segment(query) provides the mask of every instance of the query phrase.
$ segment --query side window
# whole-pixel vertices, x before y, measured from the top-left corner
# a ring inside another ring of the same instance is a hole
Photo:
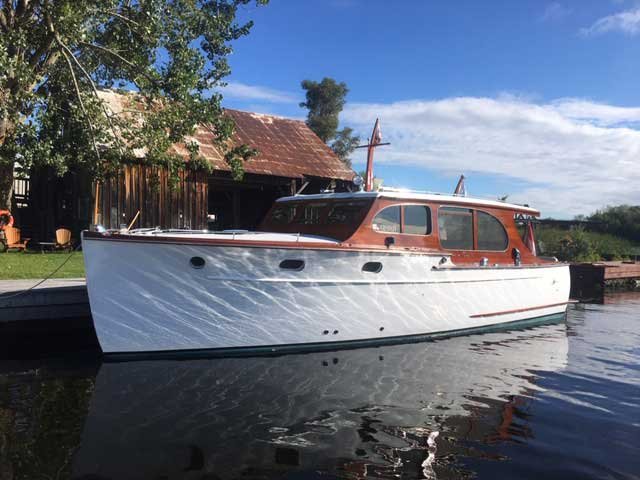
[[[404,208],[404,226],[403,233],[421,235],[427,235],[431,233],[431,219],[430,210],[428,207],[420,205],[406,205]]]
[[[473,210],[454,207],[440,207],[438,210],[438,222],[440,242],[443,248],[458,250],[473,250],[474,246],[473,237]]]
[[[320,224],[322,211],[327,205],[323,203],[321,204],[310,204],[304,205],[302,213],[302,217],[300,223],[305,224]]]
[[[372,222],[372,227],[374,231],[382,232],[399,233],[400,231],[400,206],[391,206],[380,211],[374,218]]]
[[[367,206],[365,202],[347,202],[343,203],[336,203],[331,209],[327,217],[327,224],[349,224],[360,223],[363,217],[366,212],[365,207]]]
[[[482,250],[503,251],[507,249],[508,245],[508,236],[501,222],[496,218],[486,213],[478,211],[477,213],[478,229],[478,249]]]
[[[292,222],[295,216],[296,210],[296,205],[284,205],[278,206],[272,211],[271,216],[271,223],[278,224],[287,224]]]

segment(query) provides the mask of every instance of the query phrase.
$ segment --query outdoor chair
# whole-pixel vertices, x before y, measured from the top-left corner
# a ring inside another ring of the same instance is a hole
[[[26,250],[27,243],[31,239],[27,238],[21,239],[20,229],[13,227],[5,227],[5,236],[7,245],[7,249],[13,249]]]
[[[70,251],[74,248],[73,247],[71,236],[71,231],[65,228],[61,228],[56,230],[56,243],[55,248]]]

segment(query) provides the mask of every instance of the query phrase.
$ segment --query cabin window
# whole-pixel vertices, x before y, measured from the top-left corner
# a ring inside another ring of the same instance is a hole
[[[496,218],[486,213],[477,210],[478,234],[478,250],[505,251],[508,246],[508,236],[501,222]]]
[[[317,204],[309,204],[303,205],[302,217],[300,223],[309,225],[312,224],[320,224],[321,222],[322,214],[327,204],[321,203]]]
[[[438,211],[438,222],[440,242],[443,248],[457,250],[473,250],[474,246],[473,237],[473,210],[455,207],[440,207]]]
[[[281,205],[274,208],[271,214],[271,222],[275,224],[287,224],[291,223],[294,219],[296,214],[296,205]]]
[[[351,225],[360,223],[365,212],[366,202],[356,201],[358,202],[351,202],[337,203],[331,208],[327,217],[327,224],[346,224]]]
[[[395,233],[400,233],[400,205],[388,207],[380,211],[374,218],[372,224],[373,231]]]
[[[419,235],[427,235],[431,233],[431,219],[430,210],[428,207],[421,205],[407,205],[403,207],[404,209],[404,218],[403,233]]]

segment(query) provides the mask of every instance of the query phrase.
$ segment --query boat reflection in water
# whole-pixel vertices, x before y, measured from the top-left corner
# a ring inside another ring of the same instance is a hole
[[[353,478],[396,476],[403,473],[409,477],[456,476],[452,455],[466,440],[484,443],[532,435],[519,413],[536,393],[536,371],[556,371],[566,367],[568,344],[564,322],[531,329],[454,338],[441,341],[374,348],[259,358],[206,359],[182,361],[161,360],[103,364],[99,370],[80,445],[73,458],[73,477],[111,479],[165,478],[204,479],[249,478],[329,478],[333,475]]]

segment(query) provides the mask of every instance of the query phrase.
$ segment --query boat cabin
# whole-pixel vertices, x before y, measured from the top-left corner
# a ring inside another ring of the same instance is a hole
[[[519,231],[516,220],[540,216],[538,211],[528,207],[496,201],[446,195],[406,192],[387,192],[383,191],[330,194],[303,195],[281,198],[273,206],[260,227],[260,231],[295,233],[332,238],[341,242],[342,247],[362,249],[382,249],[434,254],[449,254],[456,265],[484,263],[490,265],[514,264],[517,256],[522,264],[542,264],[548,261],[535,256],[525,244]]]

